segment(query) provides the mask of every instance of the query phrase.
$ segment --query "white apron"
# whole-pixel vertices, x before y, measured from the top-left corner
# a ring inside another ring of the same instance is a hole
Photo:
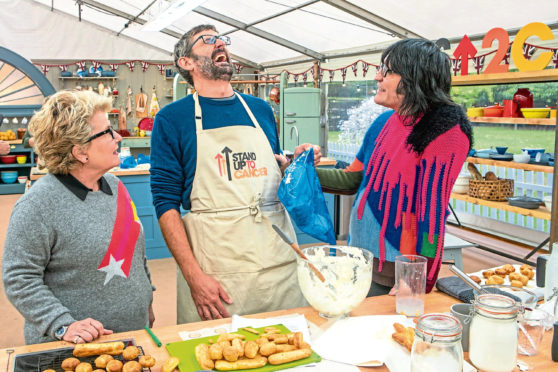
[[[197,93],[194,93],[197,142],[197,161],[191,196],[191,212],[185,215],[183,219],[193,254],[204,272],[216,279],[233,300],[233,305],[224,304],[230,314],[243,315],[308,305],[299,289],[296,271],[296,260],[293,250],[277,236],[271,225],[276,224],[294,239],[295,235],[289,216],[276,195],[282,176],[267,137],[241,96],[235,93],[250,117],[255,127],[240,125],[204,130],[202,126],[202,114]],[[192,299],[188,285],[178,269],[177,288],[177,323],[196,322],[201,320]]]

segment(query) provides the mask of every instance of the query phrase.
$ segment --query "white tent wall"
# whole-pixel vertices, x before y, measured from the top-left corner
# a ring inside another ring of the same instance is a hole
[[[135,59],[170,62],[172,58],[170,51],[155,47],[126,36],[116,36],[116,33],[108,30],[102,24],[96,24],[85,21],[79,22],[77,17],[56,10],[52,11],[46,6],[31,0],[0,0],[2,11],[0,18],[0,45],[9,49],[21,55],[32,62],[51,60],[80,60],[84,59],[107,60],[130,60]],[[173,40],[167,44],[174,45],[174,38],[162,34],[163,39],[168,38]],[[160,45],[164,43],[160,42],[152,45]]]
[[[309,68],[316,55],[323,56],[322,67],[335,69],[349,64],[361,58],[371,63],[377,63],[379,55],[370,51],[381,51],[387,45],[400,39],[401,32],[411,36],[419,36],[434,40],[443,37],[450,39],[455,46],[463,35],[483,35],[494,27],[516,30],[531,22],[543,22],[558,30],[558,0],[532,0],[527,7],[522,0],[470,0],[461,4],[444,0],[406,0],[381,2],[366,0],[237,0],[233,3],[228,0],[208,0],[160,32],[146,32],[141,27],[151,16],[143,12],[153,0],[84,0],[81,9],[82,22],[78,21],[78,7],[75,0],[0,0],[2,11],[0,15],[0,44],[33,61],[72,59],[123,60],[137,59],[148,60],[170,60],[177,37],[193,26],[203,23],[215,24],[220,32],[232,37],[232,45],[228,48],[239,60],[259,64],[270,72],[280,71],[284,68],[296,72],[300,65],[301,71]],[[344,58],[331,58],[345,53],[352,55]],[[129,21],[137,16],[136,22]]]

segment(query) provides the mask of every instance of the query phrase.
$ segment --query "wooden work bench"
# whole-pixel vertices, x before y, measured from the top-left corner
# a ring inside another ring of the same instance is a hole
[[[160,371],[160,366],[169,356],[164,346],[158,348],[144,329],[110,335],[101,337],[100,341],[120,340],[133,338],[137,344],[143,347],[145,353],[154,356],[157,360],[156,366],[150,370],[154,372]],[[184,324],[152,329],[164,345],[171,342],[181,341],[178,332],[183,331],[189,332],[230,323],[231,318],[217,320]],[[352,312],[350,316],[379,315],[395,315],[395,297],[386,295],[377,297],[368,298]],[[551,361],[551,349],[552,331],[547,331],[544,335],[537,355],[530,357],[522,356],[518,358],[532,366],[532,371],[545,371],[558,370],[558,363]],[[459,301],[439,291],[435,290],[426,296],[425,305],[425,313],[440,312],[449,312],[451,305]],[[274,317],[296,313],[305,315],[306,319],[318,326],[322,326],[326,321],[312,307],[306,307],[251,315],[247,317],[259,318]],[[73,344],[66,342],[53,342],[49,343],[14,347],[14,355],[51,349],[72,347]],[[7,349],[0,349],[0,368],[4,369],[8,360]],[[372,369],[375,372],[388,371],[387,367],[383,366]],[[11,371],[13,359],[10,359],[9,371]],[[362,371],[372,371],[368,368],[361,368]],[[468,361],[468,352],[464,356]]]

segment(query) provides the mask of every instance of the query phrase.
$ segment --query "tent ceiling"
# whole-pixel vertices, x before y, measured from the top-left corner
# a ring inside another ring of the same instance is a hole
[[[105,29],[116,35],[138,41],[144,46],[150,46],[167,54],[170,60],[176,39],[193,26],[200,24],[214,24],[220,32],[231,36],[232,42],[229,51],[238,62],[262,69],[296,61],[322,60],[326,58],[335,58],[342,49],[344,54],[356,55],[372,50],[374,45],[383,45],[407,37],[421,37],[434,40],[443,37],[458,41],[464,34],[480,35],[497,26],[510,30],[520,28],[528,23],[536,21],[548,24],[554,29],[558,29],[558,0],[533,0],[527,4],[520,0],[469,0],[459,3],[445,0],[426,0],[420,1],[406,0],[392,1],[346,0],[207,0],[201,5],[160,32],[144,32],[141,25],[147,22],[150,13],[162,5],[158,1],[149,0],[32,0],[35,4],[39,3],[58,12],[65,13],[77,19],[79,15],[77,3],[81,3],[81,19]],[[32,59],[41,59],[40,55],[31,55]]]

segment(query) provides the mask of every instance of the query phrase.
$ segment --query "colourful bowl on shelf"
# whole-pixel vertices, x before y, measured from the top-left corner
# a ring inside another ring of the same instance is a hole
[[[550,108],[521,108],[522,115],[526,118],[546,118],[548,117],[550,112]]]
[[[513,156],[513,160],[518,163],[527,163],[531,160],[531,156],[529,154],[525,154],[524,153],[520,154],[514,154]]]
[[[25,155],[16,155],[16,160],[18,164],[25,164],[27,160],[27,156]]]
[[[545,151],[545,149],[539,148],[523,148],[522,151],[524,153],[526,152],[530,157],[533,161],[535,159],[538,153],[544,153]]]
[[[16,171],[3,171],[1,172],[0,173],[0,179],[1,179],[3,183],[9,184],[17,182],[16,181],[18,176],[18,172]]]
[[[504,108],[503,106],[496,105],[494,106],[485,107],[484,110],[484,116],[487,117],[501,117],[503,116]]]
[[[467,110],[467,116],[470,117],[480,117],[484,116],[484,109],[482,108],[476,107],[472,107],[468,109]]]
[[[6,164],[12,164],[16,162],[16,156],[14,155],[2,155],[4,156],[0,156],[0,162]]]

